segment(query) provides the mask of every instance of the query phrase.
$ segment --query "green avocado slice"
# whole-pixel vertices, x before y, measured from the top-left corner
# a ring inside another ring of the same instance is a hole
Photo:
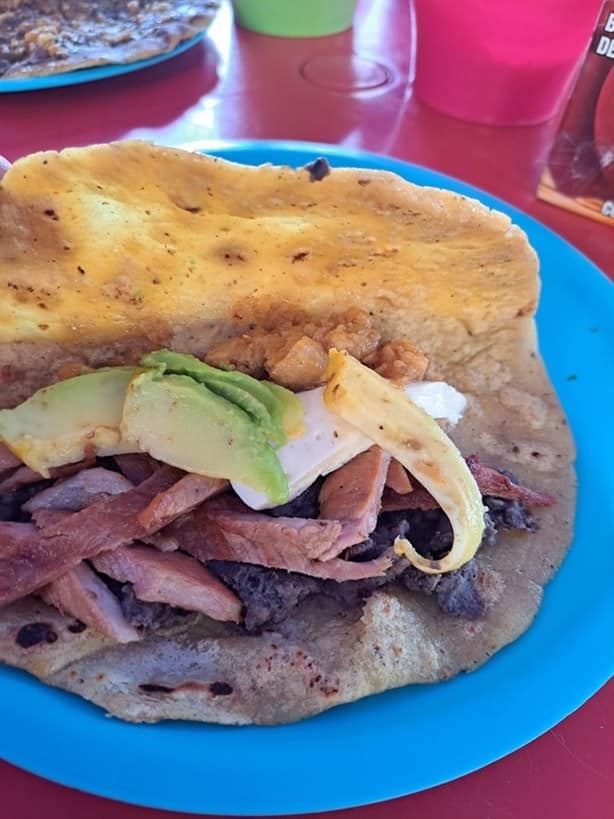
[[[121,435],[139,451],[149,452],[153,457],[190,472],[242,482],[258,491],[266,493],[276,505],[284,503],[288,496],[287,478],[273,448],[269,443],[263,430],[243,409],[187,375],[162,374],[158,371],[147,371],[134,377],[128,387],[121,424]],[[147,356],[150,367],[162,363]]]
[[[272,394],[277,401],[280,408],[281,417],[279,422],[282,424],[286,439],[291,439],[299,437],[304,434],[305,429],[304,424],[304,413],[303,406],[297,396],[292,392],[286,388],[272,382],[257,382]]]
[[[253,421],[261,427],[267,439],[276,447],[282,446],[285,442],[285,436],[281,425],[275,422],[267,406],[250,392],[237,385],[223,378],[223,372],[221,378],[208,375],[204,381],[195,378],[198,383],[202,383],[213,392],[231,402],[242,409],[251,417]]]
[[[289,437],[294,437],[302,432],[302,420],[303,412],[301,403],[292,392],[280,386],[258,380],[244,373],[231,370],[222,370],[211,366],[191,355],[177,353],[165,349],[146,354],[141,360],[144,367],[164,367],[167,373],[187,375],[199,382],[205,384],[213,391],[231,400],[251,415],[264,429],[271,442],[277,446],[283,445]],[[248,396],[257,401],[257,405]]]
[[[14,409],[0,411],[0,437],[6,444],[25,464],[45,477],[49,476],[49,468],[80,461],[89,453],[108,455],[133,451],[121,438],[119,429],[126,390],[132,377],[143,370],[127,366],[106,368],[61,381],[40,390]]]

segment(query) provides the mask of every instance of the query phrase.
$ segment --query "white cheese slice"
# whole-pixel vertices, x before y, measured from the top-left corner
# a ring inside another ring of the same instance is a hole
[[[291,440],[278,450],[277,454],[288,479],[289,501],[295,498],[320,476],[324,476],[337,469],[372,445],[372,441],[347,422],[328,410],[323,399],[324,387],[297,393],[303,407],[305,432],[302,436]],[[433,418],[447,420],[454,425],[461,419],[467,403],[465,397],[453,387],[444,382],[413,382],[404,389],[410,399]],[[255,510],[262,510],[272,506],[268,496],[254,490],[242,483],[231,481],[233,489],[246,505]]]
[[[411,382],[405,389],[406,395],[419,407],[433,418],[439,420],[445,420],[454,425],[458,423],[464,414],[467,404],[465,396],[453,387],[445,382]]]

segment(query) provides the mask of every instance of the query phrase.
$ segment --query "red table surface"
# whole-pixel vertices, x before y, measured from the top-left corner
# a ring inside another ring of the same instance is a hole
[[[411,81],[413,38],[408,3],[403,0],[360,0],[354,30],[327,38],[290,40],[266,37],[234,28],[230,8],[225,5],[204,42],[171,61],[140,72],[91,84],[0,97],[0,152],[11,160],[33,151],[132,137],[146,138],[165,144],[195,143],[202,140],[247,138],[308,140],[379,152],[430,167],[470,182],[514,204],[557,231],[614,278],[614,231],[608,227],[537,201],[534,192],[545,161],[555,122],[530,127],[496,128],[468,124],[435,112],[412,97]],[[344,813],[357,819],[412,816],[463,819],[555,817],[559,819],[613,819],[614,807],[614,682],[608,684],[578,711],[533,743],[484,769],[456,781],[422,793]],[[119,804],[53,784],[0,762],[0,816],[21,819],[62,816],[66,819],[128,819],[184,816]],[[344,87],[352,53],[362,57],[356,68],[385,77],[385,85],[353,92]],[[334,89],[318,87],[303,76],[333,63],[337,66]],[[379,758],[386,750],[374,749]]]

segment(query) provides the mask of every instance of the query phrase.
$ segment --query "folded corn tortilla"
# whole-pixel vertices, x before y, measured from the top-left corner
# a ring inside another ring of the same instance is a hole
[[[556,506],[536,510],[538,533],[502,532],[495,548],[478,552],[477,561],[485,573],[491,605],[484,618],[468,622],[442,613],[432,599],[395,587],[374,593],[359,612],[340,611],[331,601],[305,600],[277,630],[254,637],[206,618],[120,647],[89,629],[76,633],[68,627],[74,622],[32,596],[0,610],[0,659],[34,674],[47,683],[72,691],[131,721],[186,719],[235,724],[290,722],[379,691],[407,684],[442,680],[478,666],[529,627],[541,602],[542,588],[562,562],[571,539],[575,501],[574,448],[570,430],[538,353],[534,316],[539,293],[538,261],[524,234],[506,216],[453,192],[416,186],[388,172],[337,168],[318,180],[312,170],[270,166],[246,167],[215,158],[133,141],[31,155],[14,164],[0,186],[0,342],[0,406],[13,406],[56,378],[63,364],[77,361],[92,366],[136,360],[142,352],[162,346],[199,355],[268,314],[298,307],[317,319],[356,305],[370,312],[384,339],[408,337],[431,357],[431,371],[466,394],[470,408],[451,436],[463,453],[478,453],[486,463],[513,470],[524,483],[556,496]],[[15,642],[20,627],[45,621],[57,639],[24,649]]]

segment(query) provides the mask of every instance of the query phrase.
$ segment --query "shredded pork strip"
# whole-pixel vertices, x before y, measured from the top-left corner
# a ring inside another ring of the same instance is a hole
[[[32,515],[32,519],[39,530],[54,525],[72,515],[72,512],[66,510],[41,508],[33,510]]]
[[[45,602],[56,607],[62,614],[70,614],[104,635],[121,643],[133,642],[139,639],[139,634],[127,621],[123,614],[119,601],[85,562],[78,565],[40,590],[39,594]]]
[[[335,558],[323,562],[306,556],[305,545],[300,538],[300,529],[289,528],[286,522],[299,519],[272,518],[258,513],[245,513],[221,506],[214,500],[204,504],[189,515],[171,524],[165,532],[174,538],[179,547],[203,562],[210,560],[221,560],[255,564],[339,581],[378,576],[382,575],[391,564],[390,556],[384,555],[372,561],[356,563]],[[307,520],[300,524],[326,524],[322,531],[334,524],[335,540],[341,527],[338,522]],[[315,548],[317,542],[315,526],[310,534]]]
[[[534,506],[550,506],[556,503],[556,498],[548,494],[537,492],[514,482],[509,477],[495,469],[482,465],[478,456],[472,455],[465,460],[483,496],[491,496],[507,500],[519,500]],[[382,511],[422,510],[426,511],[439,508],[439,504],[424,487],[417,485],[411,492],[401,495],[387,487],[383,493]]]
[[[202,613],[216,620],[239,622],[241,617],[242,603],[238,597],[207,569],[193,558],[181,553],[162,553],[147,546],[136,545],[121,547],[99,555],[92,560],[96,569],[120,581],[133,583],[134,593],[138,599],[149,602],[159,602]]]
[[[390,454],[375,446],[360,454],[328,476],[324,481],[319,494],[320,518],[340,521],[342,525],[342,533],[331,547],[319,554],[320,560],[327,560],[338,556],[344,549],[367,539],[376,526],[381,504],[382,495],[391,459]]]
[[[0,473],[13,469],[20,466],[22,462],[4,443],[0,443]]]
[[[33,496],[30,500],[23,504],[22,508],[31,513],[39,509],[78,511],[96,502],[132,489],[134,485],[121,474],[99,467],[85,469],[76,474],[45,489]]]
[[[91,558],[103,551],[115,549],[147,534],[136,518],[158,493],[172,486],[181,476],[181,471],[171,467],[162,467],[140,486],[68,516],[40,530],[31,524],[13,524],[13,526],[28,527],[20,535],[7,537],[5,524],[0,524],[0,605],[14,601],[60,577],[84,559]]]
[[[229,482],[226,480],[208,477],[196,474],[186,474],[175,484],[165,491],[157,495],[139,516],[139,521],[147,532],[155,532],[162,528],[170,522],[181,515],[190,511],[207,499],[219,494],[229,488]]]
[[[147,454],[139,453],[128,453],[114,456],[114,459],[121,473],[134,485],[138,485],[146,480],[160,467],[160,463]]]
[[[478,456],[472,455],[466,458],[467,464],[477,483],[483,495],[489,495],[508,500],[521,500],[529,505],[540,506],[550,506],[556,504],[556,498],[551,495],[534,491],[513,481],[509,477],[497,470],[483,465]]]
[[[22,465],[4,478],[0,483],[0,493],[8,493],[13,492],[24,486],[44,480],[43,476],[39,473],[24,465]],[[54,467],[50,469],[50,474],[51,478],[64,478],[78,473],[85,469],[95,465],[95,458],[89,458],[79,462],[58,467]]]
[[[411,492],[403,494],[399,494],[390,488],[386,487],[383,494],[382,501],[382,511],[386,512],[390,511],[417,510],[427,511],[439,508],[439,504],[428,491],[421,486],[415,486]]]
[[[252,510],[236,498],[224,496],[204,504],[205,516],[211,527],[222,529],[225,535],[234,539],[237,543],[242,540],[256,544],[269,551],[279,553],[279,561],[287,553],[298,555],[310,559],[320,559],[322,554],[334,546],[343,531],[340,521],[320,520],[308,518],[274,517]]]
[[[24,523],[9,521],[2,521],[0,524],[0,561],[13,554],[27,549],[30,543],[36,540],[38,535],[38,529],[31,523]]]
[[[386,479],[386,486],[398,494],[402,495],[411,492],[413,488],[406,469],[399,461],[393,458],[390,462]]]

